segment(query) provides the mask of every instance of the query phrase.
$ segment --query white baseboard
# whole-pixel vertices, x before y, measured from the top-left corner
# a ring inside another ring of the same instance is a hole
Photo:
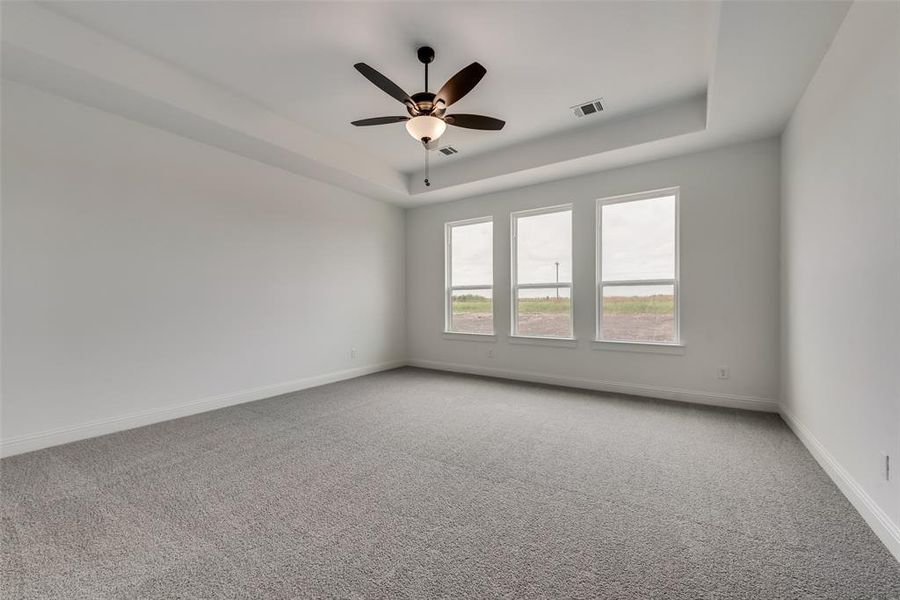
[[[202,399],[182,404],[103,419],[97,421],[0,440],[0,456],[9,456],[129,429],[234,405],[262,399],[404,366],[407,361],[397,360],[318,375],[292,381]]]
[[[890,518],[853,477],[812,433],[807,427],[800,422],[789,412],[782,408],[781,415],[784,420],[867,523],[896,559],[900,562],[900,526]]]
[[[407,365],[424,368],[540,383],[583,389],[642,396],[700,404],[767,412],[779,412],[779,405],[776,400],[751,396],[717,393],[603,380],[560,376],[531,372],[520,371],[428,360],[408,360]]]

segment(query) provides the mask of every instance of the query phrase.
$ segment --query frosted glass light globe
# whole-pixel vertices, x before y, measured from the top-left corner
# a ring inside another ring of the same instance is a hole
[[[437,140],[445,132],[447,125],[443,120],[437,117],[431,116],[417,116],[406,121],[406,128],[410,135],[415,139],[421,141],[426,138],[430,141]]]

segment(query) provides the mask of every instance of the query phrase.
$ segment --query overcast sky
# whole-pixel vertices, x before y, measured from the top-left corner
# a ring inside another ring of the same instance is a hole
[[[631,279],[674,279],[675,221],[674,196],[606,205],[602,209],[602,276],[604,281]]]
[[[629,279],[661,279],[674,277],[674,235],[675,229],[674,196],[608,205],[602,208],[602,235],[603,277],[604,281]],[[556,283],[556,262],[559,262],[559,282],[570,282],[572,270],[572,238],[571,211],[523,217],[518,220],[518,253],[517,257],[518,279],[519,283]],[[492,263],[491,259],[493,223],[488,222],[454,227],[452,231],[452,285],[490,285],[492,280]],[[648,290],[647,292],[658,293],[662,290]],[[639,293],[638,289],[628,293]]]

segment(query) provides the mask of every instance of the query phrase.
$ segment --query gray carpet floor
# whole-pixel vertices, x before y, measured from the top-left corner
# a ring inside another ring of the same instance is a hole
[[[900,599],[900,564],[895,561],[778,416],[592,393],[406,368],[13,457],[2,460],[2,598],[368,598],[849,599]]]

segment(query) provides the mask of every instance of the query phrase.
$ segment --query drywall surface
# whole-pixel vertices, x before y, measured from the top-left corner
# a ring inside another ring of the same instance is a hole
[[[775,410],[778,384],[779,144],[775,138],[452,202],[407,210],[408,345],[410,361],[415,364],[695,401]],[[681,355],[593,349],[595,327],[595,200],[605,197],[670,187],[680,185],[681,279],[681,331],[685,347]],[[575,349],[510,343],[510,212],[566,203],[574,204],[574,311]],[[492,215],[494,222],[494,284],[496,341],[482,342],[444,337],[444,222]],[[716,379],[717,366],[730,366],[730,379]]]
[[[207,408],[383,367],[405,359],[404,215],[401,209],[277,169],[12,82],[3,81],[2,182],[2,437],[6,451],[18,451],[116,428],[115,421],[132,425],[185,413],[180,407],[199,402]]]
[[[894,553],[900,557],[900,399],[900,146],[900,5],[896,2],[855,2],[796,109],[783,136],[783,281],[782,400],[786,416],[800,424],[835,466],[851,500],[874,503],[876,516],[893,522],[872,526],[883,535],[893,527]],[[894,465],[892,481],[884,480],[882,452],[891,455]]]

